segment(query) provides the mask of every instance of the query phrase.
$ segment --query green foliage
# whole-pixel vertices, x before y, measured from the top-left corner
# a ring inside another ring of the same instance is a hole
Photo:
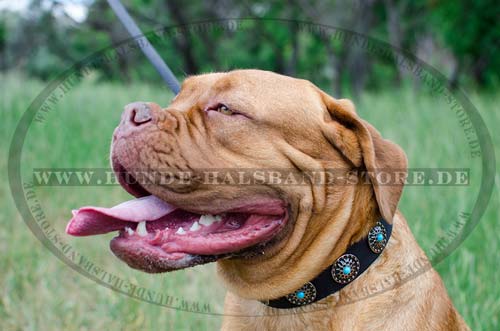
[[[458,61],[461,66],[466,66],[462,70],[472,73],[473,77],[477,83],[484,85],[499,84],[500,62],[500,27],[498,23],[500,15],[500,7],[497,1],[493,0],[479,0],[477,1],[438,1],[431,12],[437,29],[441,34],[447,46],[451,48]]]
[[[177,76],[202,72],[254,67],[310,79],[314,77],[316,82],[335,95],[358,93],[363,89],[379,89],[400,84],[402,80],[412,79],[400,72],[393,61],[383,56],[358,51],[353,47],[337,40],[329,42],[319,34],[299,30],[294,22],[270,20],[278,18],[317,22],[361,32],[391,42],[395,46],[417,54],[428,52],[425,41],[433,42],[432,59],[455,83],[476,84],[481,87],[498,86],[500,71],[500,58],[498,50],[500,37],[499,6],[492,0],[459,2],[453,1],[398,1],[388,0],[377,2],[298,1],[288,4],[278,1],[243,3],[214,0],[203,2],[135,0],[124,2],[144,32],[166,26],[192,27],[189,23],[204,20],[219,21],[229,17],[253,17],[261,20],[241,21],[237,31],[215,29],[193,30],[163,39],[156,46]],[[0,52],[4,71],[8,67],[26,70],[28,74],[45,80],[53,78],[76,62],[104,48],[130,38],[105,1],[89,2],[88,18],[83,22],[75,22],[67,15],[58,15],[65,6],[60,2],[45,2],[33,0],[27,12],[4,14],[10,18],[0,23]],[[135,52],[122,57],[116,62],[99,68],[101,80],[129,82],[139,80],[162,84],[160,78],[142,54]]]
[[[4,20],[0,20],[0,52],[4,50],[5,49],[6,39],[6,24]]]

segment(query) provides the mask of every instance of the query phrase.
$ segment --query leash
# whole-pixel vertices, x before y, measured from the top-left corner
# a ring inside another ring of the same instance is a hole
[[[174,94],[178,94],[180,90],[180,84],[166,63],[162,59],[156,50],[142,33],[141,31],[129,14],[126,9],[119,0],[106,0],[115,14],[131,36],[131,37],[136,38],[142,36],[144,39],[144,46],[139,48],[148,59]]]

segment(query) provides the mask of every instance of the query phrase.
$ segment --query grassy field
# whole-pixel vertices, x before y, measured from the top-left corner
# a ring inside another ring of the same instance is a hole
[[[217,315],[204,315],[170,309],[135,300],[98,285],[69,268],[48,251],[33,235],[18,214],[9,191],[6,170],[7,152],[15,126],[28,105],[44,87],[42,83],[10,76],[0,78],[2,88],[0,134],[3,149],[0,155],[2,212],[0,218],[0,330],[217,330],[222,318]],[[411,167],[446,167],[471,168],[471,185],[466,187],[407,187],[400,206],[422,247],[428,252],[440,235],[444,234],[459,213],[470,209],[478,193],[478,181],[481,175],[478,161],[470,158],[464,135],[454,115],[440,98],[409,90],[394,90],[389,92],[368,94],[357,100],[358,112],[378,128],[383,135],[399,143],[407,153]],[[48,116],[44,124],[33,124],[27,137],[22,166],[28,177],[33,167],[107,167],[111,133],[119,118],[123,105],[135,100],[151,100],[163,105],[167,105],[172,95],[164,88],[145,85],[98,84],[94,82],[84,82],[69,93]],[[108,249],[109,235],[81,239],[69,238],[63,234],[71,209],[84,205],[113,205],[128,198],[120,187],[48,187],[35,190],[48,219],[57,231],[80,252],[107,270],[141,286],[177,296],[210,304],[213,312],[221,314],[225,289],[216,279],[214,265],[202,266],[170,274],[151,275],[132,270],[115,258]],[[498,232],[498,181],[491,202],[483,219],[462,245],[437,267],[455,304],[473,330],[498,330],[500,310],[500,277],[496,269],[500,262]],[[471,98],[492,131],[497,155],[500,138],[495,132],[500,122],[500,94],[472,94]]]

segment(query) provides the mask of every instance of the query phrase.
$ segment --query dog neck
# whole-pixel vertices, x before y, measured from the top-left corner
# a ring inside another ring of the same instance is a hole
[[[218,270],[230,291],[242,297],[249,299],[263,300],[280,297],[293,292],[314,278],[339,258],[349,246],[366,236],[370,230],[380,217],[372,188],[360,181],[359,185],[342,187],[328,186],[311,188],[310,199],[304,198],[297,202],[296,223],[287,240],[280,246],[275,247],[275,252],[266,252],[266,255],[250,260],[239,259],[218,261]],[[322,195],[327,197],[322,200]]]

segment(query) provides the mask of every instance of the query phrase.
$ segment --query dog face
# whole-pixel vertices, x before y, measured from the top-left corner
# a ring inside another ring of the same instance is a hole
[[[219,213],[227,209],[233,209],[257,197],[265,197],[281,199],[287,196],[287,188],[272,184],[249,187],[227,185],[218,187],[203,185],[198,180],[197,169],[295,169],[292,153],[301,153],[311,161],[311,166],[315,165],[314,159],[324,158],[339,164],[345,163],[339,153],[328,147],[328,143],[322,135],[321,126],[325,112],[314,88],[309,82],[260,71],[238,71],[225,74],[211,74],[191,77],[185,81],[179,94],[165,110],[154,104],[149,104],[151,121],[139,126],[130,119],[140,104],[129,105],[124,113],[121,125],[117,128],[111,152],[114,168],[154,170],[161,169],[176,169],[180,172],[192,173],[189,183],[172,183],[165,185],[149,185],[146,190],[166,201],[188,210],[200,213]]]
[[[358,232],[365,222],[352,223],[350,216],[357,207],[354,201],[358,195],[359,181],[352,185],[319,184],[303,174],[312,170],[334,169],[339,177],[348,178],[353,169],[405,169],[406,161],[403,152],[395,145],[385,140],[368,124],[359,119],[350,101],[333,99],[309,82],[259,70],[239,70],[226,73],[215,73],[191,77],[184,81],[181,91],[166,109],[152,103],[136,103],[128,105],[114,134],[111,151],[112,166],[124,188],[139,199],[132,209],[127,206],[102,213],[114,216],[113,230],[120,230],[120,235],[111,242],[112,251],[132,267],[151,272],[169,271],[218,260],[219,272],[233,291],[247,297],[258,298],[263,288],[255,285],[265,283],[267,293],[275,292],[284,278],[276,277],[285,268],[291,272],[301,263],[311,264],[310,272],[315,272],[321,265],[312,266],[317,259],[321,261],[341,243],[346,246],[350,238],[341,234]],[[363,199],[367,210],[371,206],[390,222],[393,216],[401,193],[401,185],[381,186],[373,175],[367,175],[370,182]],[[82,235],[95,233],[78,230],[77,214],[68,232]],[[291,184],[283,181],[290,172],[306,180]],[[295,281],[299,287],[309,276],[305,274]],[[269,178],[268,174],[277,172],[284,176]],[[294,290],[281,288],[277,296]]]

